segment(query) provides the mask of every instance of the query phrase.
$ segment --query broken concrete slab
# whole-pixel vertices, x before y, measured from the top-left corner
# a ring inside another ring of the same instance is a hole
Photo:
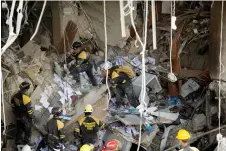
[[[124,124],[127,125],[140,125],[140,121],[140,117],[138,115],[126,114],[127,115],[119,116],[115,116],[116,118]],[[143,119],[141,119],[142,120],[142,124],[146,123],[145,122],[145,120]]]
[[[10,71],[2,67],[1,66],[2,73],[2,77],[3,83],[4,83],[10,72]]]
[[[37,53],[41,51],[40,48],[42,47],[37,44],[31,41],[28,41],[21,49],[24,53],[25,55],[33,57],[39,57],[34,55],[35,54],[39,54]]]
[[[206,116],[203,114],[196,114],[193,116],[192,123],[193,131],[195,132],[200,131],[207,126],[206,120]]]

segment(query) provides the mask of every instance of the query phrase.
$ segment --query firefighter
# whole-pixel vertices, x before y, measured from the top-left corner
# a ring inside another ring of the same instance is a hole
[[[90,144],[84,144],[80,149],[80,151],[93,151],[94,150],[94,146]]]
[[[90,80],[93,86],[97,86],[97,83],[92,70],[93,68],[93,63],[92,65],[90,54],[85,50],[87,49],[83,48],[81,42],[75,42],[72,44],[73,52],[66,60],[67,63],[69,63],[75,60],[75,64],[74,62],[69,68],[70,73],[72,74],[74,78],[77,82],[79,85],[80,83],[80,73],[85,71]],[[65,63],[64,68],[68,69],[67,68],[67,65]]]
[[[135,78],[135,74],[131,68],[132,67],[126,66],[118,66],[112,67],[112,63],[108,62],[101,65],[101,68],[103,72],[102,74],[106,77],[107,73],[108,73],[109,80],[111,84],[111,87],[116,96],[116,105],[119,106],[124,105],[127,103],[123,102],[123,99],[125,96],[126,95],[129,102],[131,106],[136,107],[139,105],[139,102],[136,97],[133,89],[132,80],[131,80],[134,76]]]
[[[90,106],[89,104],[85,106],[85,110],[84,112],[85,116],[81,117],[76,124],[74,132],[75,140],[81,138],[82,142],[82,144],[94,144],[94,146],[97,142],[98,138],[97,132],[98,134],[99,130],[104,128],[104,124],[99,120],[92,116],[93,109],[91,105]]]
[[[182,147],[182,149],[178,151],[200,151],[195,147],[190,147],[189,143],[188,142],[191,137],[191,136],[188,131],[187,131],[184,129],[180,129],[178,132],[177,136],[176,137],[177,141],[178,139]]]
[[[101,151],[121,151],[122,147],[122,144],[120,143],[121,142],[115,139],[113,139],[108,141],[107,141],[104,147],[101,148]]]
[[[58,107],[54,107],[52,110],[53,117],[49,122],[48,120],[47,126],[47,130],[48,134],[47,143],[50,148],[57,149],[64,149],[64,142],[65,136],[64,127],[64,123],[60,121],[61,117],[60,119],[62,113],[62,109],[61,109]]]
[[[16,145],[17,145],[25,143],[26,144],[30,144],[31,137],[32,133],[32,125],[33,113],[33,109],[30,97],[26,94],[30,87],[30,83],[25,81],[26,82],[23,82],[19,85],[20,89],[18,93],[17,93],[12,97],[11,102],[13,110],[13,112],[16,117],[16,126],[17,130],[16,137],[16,141],[15,139]],[[24,137],[22,137],[23,135],[24,133]]]

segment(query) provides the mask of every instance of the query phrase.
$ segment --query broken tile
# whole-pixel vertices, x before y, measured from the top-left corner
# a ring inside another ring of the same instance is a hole
[[[186,83],[182,85],[181,94],[181,96],[185,97],[189,94],[199,89],[200,86],[193,80],[191,79],[189,79]]]

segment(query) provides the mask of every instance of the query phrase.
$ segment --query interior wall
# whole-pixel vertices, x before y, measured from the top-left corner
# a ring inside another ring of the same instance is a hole
[[[222,3],[219,1],[214,1],[213,8],[212,6],[211,13],[210,37],[210,53],[209,51],[210,62],[209,67],[212,80],[213,79],[219,79],[219,61],[220,45],[220,41],[221,23],[221,13]],[[223,20],[224,26],[223,24],[222,39],[223,37],[222,42],[223,42],[222,47],[222,62],[226,69],[226,23],[226,11],[225,11],[224,12],[223,16]],[[225,71],[222,75],[222,79],[225,80],[226,80],[226,73]],[[224,5],[224,11],[225,9],[226,10],[226,5]]]

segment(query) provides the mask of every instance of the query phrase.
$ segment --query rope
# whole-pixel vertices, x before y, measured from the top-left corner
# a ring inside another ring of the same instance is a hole
[[[41,21],[45,8],[47,0],[44,0],[44,1],[41,13],[37,24],[36,29],[34,33],[30,39],[31,42],[33,39],[36,35],[38,31]]]
[[[175,18],[175,0],[174,1],[173,3],[171,0],[171,22],[170,37],[170,73],[168,75],[168,79],[172,82],[176,82],[177,80],[176,76],[173,74],[172,65],[172,52],[173,38],[173,21],[176,21],[172,19]]]
[[[2,110],[3,114],[4,128],[3,135],[6,135],[5,131],[6,133],[6,121],[5,108],[4,99],[3,86],[3,78],[2,80],[3,76],[2,71],[1,72],[1,89],[2,87],[1,97],[0,95],[2,102],[2,107],[3,105]]]
[[[219,105],[218,103],[219,107],[219,111],[218,115],[219,123],[219,134],[220,132],[221,121],[220,123],[221,116],[220,118],[221,114],[221,82],[222,66],[222,55],[221,57],[222,53],[222,42],[223,26],[223,17],[224,7],[223,9],[224,5],[224,1],[222,0],[222,4],[221,17],[221,24],[220,39],[220,45],[219,60],[219,70],[220,68],[219,77],[219,95],[218,93]]]
[[[103,3],[104,1],[104,6],[103,4],[104,10],[104,25],[105,39],[105,64],[107,64],[108,51],[107,40],[108,42],[107,36],[107,32],[106,17],[106,1],[104,0]],[[110,98],[111,100],[111,94],[110,89],[108,83],[108,70],[106,70],[107,72],[106,78],[105,81],[106,79],[106,84],[108,92],[108,98],[107,109],[108,109]]]

